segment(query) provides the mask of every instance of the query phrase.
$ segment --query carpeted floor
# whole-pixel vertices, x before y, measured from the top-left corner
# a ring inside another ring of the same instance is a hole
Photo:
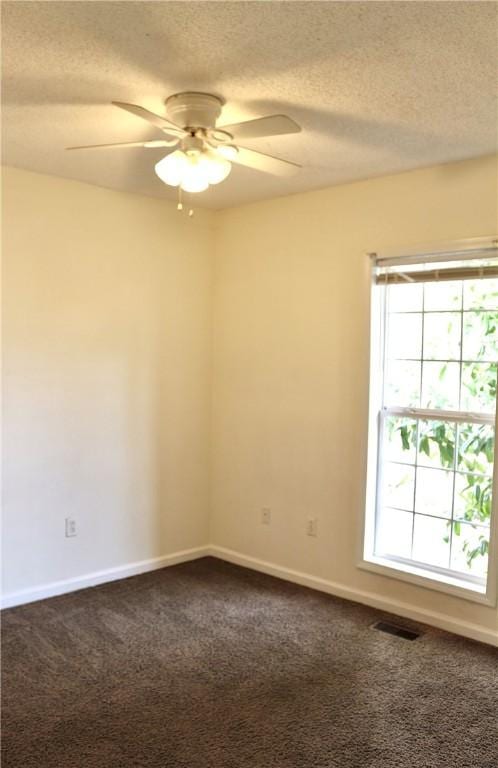
[[[423,636],[412,642],[371,630],[371,624],[382,616],[379,612],[209,558],[3,612],[3,768],[496,768],[498,764],[498,650],[425,627]]]

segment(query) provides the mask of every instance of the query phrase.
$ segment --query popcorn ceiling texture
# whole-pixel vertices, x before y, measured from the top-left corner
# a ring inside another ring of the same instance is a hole
[[[152,139],[159,135],[143,121],[110,105],[111,100],[135,102],[161,113],[166,96],[184,90],[203,90],[221,95],[228,101],[222,118],[228,123],[278,112],[287,113],[303,126],[302,134],[249,141],[247,146],[297,161],[305,167],[294,179],[280,179],[236,166],[229,180],[196,198],[196,204],[216,208],[497,152],[498,5],[486,2],[203,2],[3,2],[3,160],[5,164],[121,190],[174,199],[176,192],[159,182],[152,169],[161,156],[161,149],[120,149],[68,154],[63,148],[72,145]]]
[[[426,627],[418,640],[412,642],[371,630],[371,624],[383,616],[378,611],[211,559],[205,559],[3,612],[3,699],[2,768],[495,768],[497,764],[498,650]]]

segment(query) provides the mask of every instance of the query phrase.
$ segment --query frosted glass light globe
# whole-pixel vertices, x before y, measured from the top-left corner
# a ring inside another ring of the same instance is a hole
[[[182,175],[181,187],[184,191],[194,193],[206,190],[209,186],[209,182],[206,165],[200,153],[189,153],[187,156],[187,163],[184,167]]]
[[[228,160],[234,160],[237,158],[238,150],[234,145],[227,144],[223,145],[218,146],[216,150],[217,154]]]
[[[203,154],[202,161],[206,168],[206,175],[210,184],[214,185],[219,183],[226,179],[231,170],[231,164],[225,159],[221,157],[215,152],[207,150]]]
[[[182,150],[178,150],[166,156],[155,165],[155,171],[158,177],[165,183],[172,186],[178,186],[182,181],[184,173],[189,161],[187,156]]]

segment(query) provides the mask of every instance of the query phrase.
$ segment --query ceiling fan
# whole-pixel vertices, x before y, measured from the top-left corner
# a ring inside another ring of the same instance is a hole
[[[163,182],[187,192],[200,192],[226,179],[231,170],[231,164],[235,163],[279,176],[290,176],[300,168],[299,164],[278,158],[241,146],[238,141],[300,132],[300,126],[286,115],[273,115],[230,125],[216,126],[225,101],[211,93],[185,92],[170,96],[166,101],[166,117],[159,116],[138,105],[117,102],[113,104],[145,120],[161,131],[167,138],[148,141],[128,142],[72,147],[67,149],[98,149],[126,147],[165,148],[167,153],[155,166],[155,172]]]

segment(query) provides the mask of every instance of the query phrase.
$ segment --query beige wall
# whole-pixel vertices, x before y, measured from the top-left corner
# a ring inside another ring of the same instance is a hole
[[[480,236],[498,231],[497,158],[486,158],[366,181],[224,211],[218,217],[215,289],[212,478],[212,542],[234,551],[343,585],[348,590],[372,594],[496,631],[497,610],[357,569],[359,537],[364,504],[368,378],[368,328],[369,296],[368,251],[408,247],[415,244]],[[304,535],[307,515],[318,517],[318,538]],[[272,525],[261,525],[261,507],[272,507]]]
[[[3,589],[9,593],[206,544],[208,539],[208,482],[212,227],[212,214],[197,212],[193,220],[179,214],[171,204],[14,169],[5,169],[3,180],[4,452]],[[64,535],[64,517],[75,516],[79,535],[68,540]]]
[[[215,214],[199,211],[191,221],[166,203],[12,169],[4,172],[4,592],[9,593],[209,543],[338,584],[353,594],[362,592],[496,632],[498,611],[357,569],[364,494],[368,384],[368,265],[365,252],[490,234],[497,231],[497,159],[483,158],[260,203]],[[64,517],[77,518],[78,537],[64,538]],[[306,516],[318,517],[318,538],[304,535]],[[272,525],[261,525],[261,507],[272,507]],[[210,346],[214,295],[214,346]],[[211,529],[209,533],[209,487],[211,482]]]

